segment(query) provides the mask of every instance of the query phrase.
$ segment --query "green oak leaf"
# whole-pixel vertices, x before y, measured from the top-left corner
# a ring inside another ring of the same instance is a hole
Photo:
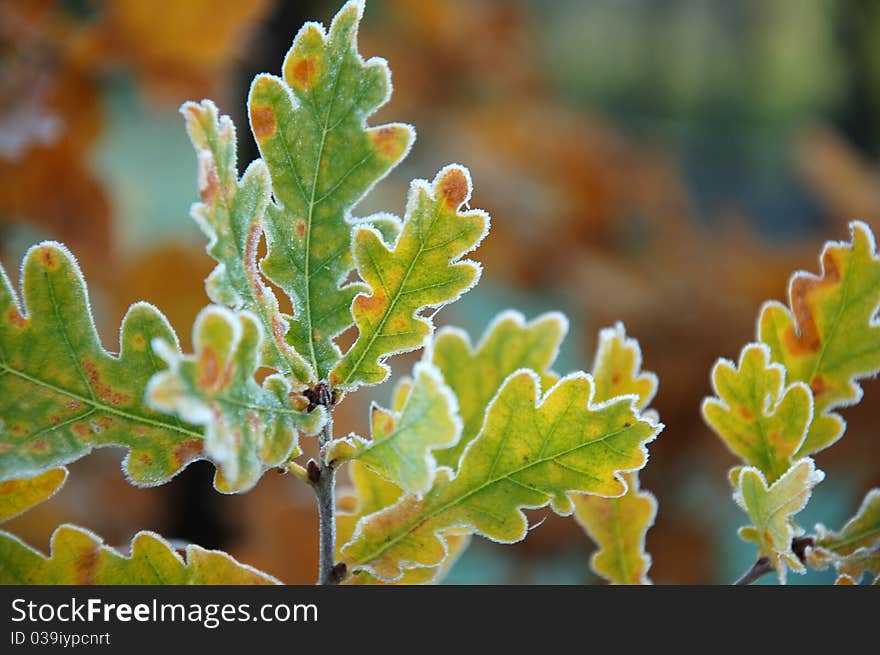
[[[249,566],[239,563],[224,552],[204,549],[194,545],[187,546],[185,561],[170,544],[154,533],[143,531],[136,534],[131,543],[131,554],[126,556],[104,544],[100,538],[87,530],[73,525],[62,525],[53,534],[51,540],[51,555],[47,557],[8,533],[0,532],[0,584],[51,585],[241,585],[280,584],[278,580]]]
[[[120,355],[109,354],[101,344],[92,319],[85,281],[71,253],[59,243],[45,242],[31,248],[24,258],[21,283],[23,304],[19,304],[5,271],[0,267],[0,480],[29,477],[82,457],[98,447],[119,446],[129,448],[122,467],[134,485],[154,485],[166,482],[193,460],[203,456],[203,436],[200,429],[151,409],[143,400],[148,379],[165,365],[152,351],[150,342],[158,337],[177,349],[177,337],[163,315],[148,303],[135,303],[126,313],[120,330]]]
[[[469,173],[462,166],[450,165],[441,170],[432,183],[419,179],[412,183],[401,233],[393,244],[386,244],[379,233],[370,227],[360,227],[354,234],[353,252],[359,274],[370,287],[369,293],[360,293],[354,300],[351,310],[359,331],[357,339],[331,373],[330,385],[347,390],[384,381],[391,371],[384,361],[388,356],[418,348],[433,329],[432,319],[418,315],[423,309],[440,307],[455,300],[478,281],[481,271],[479,263],[459,259],[477,246],[488,231],[490,217],[480,210],[460,210],[471,196],[472,187]]]
[[[880,576],[880,489],[875,488],[868,492],[856,514],[838,531],[830,531],[821,524],[816,526],[815,544],[808,556],[808,562],[817,568],[826,568],[828,564],[833,564],[839,573],[847,575],[858,581],[867,570]]]
[[[349,473],[354,488],[340,496],[336,518],[337,538],[337,551],[350,540],[360,519],[395,504],[403,494],[403,490],[373,471],[362,462],[355,460],[349,464]],[[404,585],[436,583],[444,576],[468,545],[471,537],[467,534],[446,536],[448,553],[445,559],[435,567],[415,568],[406,570],[393,584]],[[364,571],[359,571],[345,579],[345,584],[369,585],[378,584],[389,584]]]
[[[657,500],[649,491],[640,491],[638,471],[625,474],[628,490],[623,496],[608,498],[594,495],[576,494],[572,496],[575,507],[575,519],[599,548],[591,558],[591,569],[614,584],[638,585],[651,584],[646,574],[651,565],[651,557],[645,550],[646,533],[654,523],[657,511]],[[617,323],[614,327],[601,330],[593,370],[593,377],[596,388],[594,402],[601,403],[623,395],[634,395],[636,407],[643,410],[655,396],[658,384],[656,374],[641,371],[641,351],[637,340],[627,337],[623,323]]]
[[[791,548],[792,539],[802,535],[805,531],[794,523],[793,517],[807,505],[813,488],[824,479],[824,473],[816,468],[812,459],[804,458],[797,461],[780,477],[769,486],[762,470],[752,466],[740,467],[732,471],[731,480],[734,486],[734,500],[750,517],[753,525],[739,528],[739,535],[743,540],[757,543],[761,556],[766,556],[777,571],[781,582],[785,582],[786,569],[790,568],[799,573],[805,572],[805,566]]]
[[[880,323],[876,320],[880,303],[880,260],[876,253],[874,237],[869,227],[860,221],[850,224],[852,243],[829,242],[821,254],[822,274],[817,276],[802,271],[793,275],[789,287],[790,309],[778,302],[770,302],[763,307],[758,324],[759,339],[769,346],[773,360],[784,365],[790,382],[804,382],[810,386],[814,397],[814,418],[806,438],[794,457],[799,457],[817,452],[829,446],[842,436],[846,423],[833,410],[859,401],[863,393],[857,380],[880,373]]]
[[[340,463],[349,459],[357,459],[385,478],[409,493],[422,494],[429,488],[433,480],[437,464],[432,451],[453,445],[459,439],[461,432],[461,421],[458,415],[456,399],[444,382],[441,373],[431,364],[424,361],[416,364],[413,370],[413,381],[407,385],[407,396],[400,411],[388,411],[374,404],[371,408],[371,441],[354,436],[332,443],[326,457],[327,461]]]
[[[520,312],[508,310],[498,315],[489,326],[477,345],[473,347],[467,333],[460,329],[451,327],[441,328],[429,343],[427,359],[439,368],[458,400],[459,412],[463,422],[461,439],[454,446],[435,452],[438,463],[456,470],[462,453],[466,447],[479,433],[487,408],[508,376],[521,368],[531,369],[540,375],[542,388],[550,388],[558,378],[550,369],[556,359],[560,344],[568,329],[568,320],[559,312],[544,313],[528,323]]]
[[[742,458],[745,463],[759,468],[771,484],[787,471],[806,438],[813,415],[813,398],[809,387],[801,381],[786,386],[786,370],[782,365],[770,362],[770,350],[765,344],[751,343],[743,349],[737,366],[727,359],[719,359],[712,371],[712,384],[717,397],[707,398],[702,404],[702,413],[707,423],[719,436],[733,453]]]
[[[52,497],[63,485],[67,478],[68,472],[65,467],[57,467],[31,478],[12,479],[0,482],[0,523],[5,522]]]
[[[653,526],[657,511],[657,500],[650,492],[640,491],[637,473],[630,473],[625,476],[628,486],[627,493],[617,498],[607,498],[582,494],[574,496],[575,518],[599,549],[591,557],[590,565],[593,571],[613,584],[626,585],[638,585],[651,584],[647,574],[652,562],[651,557],[645,550],[646,532]]]
[[[449,555],[446,533],[463,534],[476,533],[505,544],[524,539],[529,525],[522,509],[549,506],[564,516],[574,510],[570,494],[581,492],[620,497],[628,489],[621,474],[642,468],[648,458],[645,444],[655,437],[662,426],[639,416],[630,396],[598,404],[593,404],[594,383],[589,375],[578,373],[565,377],[541,397],[538,374],[524,369],[508,378],[489,407],[483,429],[463,453],[458,473],[441,467],[431,489],[421,498],[406,494],[395,504],[360,520],[352,538],[340,551],[350,571],[364,570],[383,580],[396,580],[406,568],[435,567]]]
[[[206,308],[198,315],[193,328],[194,355],[182,355],[166,342],[157,339],[153,348],[167,363],[169,369],[154,376],[147,389],[147,401],[157,409],[177,415],[187,421],[205,427],[205,452],[218,465],[214,484],[221,493],[236,493],[248,490],[257,482],[266,468],[281,465],[299,453],[298,430],[314,434],[323,423],[323,408],[307,413],[285,378],[279,374],[269,375],[260,386],[254,378],[258,365],[263,334],[257,317],[246,311],[235,312],[215,305]]]
[[[206,289],[212,301],[238,309],[250,309],[259,319],[265,334],[271,337],[264,340],[262,358],[263,365],[305,381],[311,376],[308,365],[298,352],[285,341],[289,318],[281,314],[275,294],[261,279],[257,266],[257,252],[262,233],[262,221],[270,201],[271,185],[269,173],[262,159],[252,162],[240,180],[237,173],[235,128],[227,115],[220,116],[213,102],[205,100],[200,103],[187,102],[181,108],[190,138],[198,153],[200,202],[193,205],[191,215],[209,240],[207,251],[218,263],[206,281]]]
[[[332,339],[352,325],[351,303],[364,286],[358,283],[343,284],[353,267],[351,245],[353,222],[350,217],[352,207],[407,154],[415,135],[408,125],[392,124],[368,128],[365,120],[388,100],[391,91],[390,74],[385,61],[376,57],[365,62],[358,53],[356,38],[364,3],[350,1],[338,12],[327,34],[320,24],[309,22],[300,29],[283,63],[283,79],[265,74],[255,77],[248,97],[250,124],[262,156],[271,174],[275,203],[269,207],[265,221],[268,254],[261,264],[264,273],[290,296],[295,310],[286,339],[311,367],[309,382],[323,381],[342,355]]]

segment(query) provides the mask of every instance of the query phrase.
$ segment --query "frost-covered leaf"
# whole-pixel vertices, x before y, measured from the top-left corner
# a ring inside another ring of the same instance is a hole
[[[572,496],[575,507],[575,518],[598,547],[591,559],[591,569],[614,584],[638,585],[650,583],[647,572],[651,564],[651,557],[645,550],[645,538],[656,517],[658,501],[650,492],[640,490],[638,471],[625,474],[628,490],[623,496],[609,498],[595,495],[577,494]],[[657,389],[657,379],[655,374],[641,371],[641,351],[637,341],[626,336],[624,325],[618,323],[612,328],[603,329],[600,333],[593,373],[596,388],[594,402],[601,403],[626,394],[635,394],[637,408],[644,409],[654,397]]]
[[[603,404],[593,404],[594,385],[591,377],[580,372],[563,378],[542,397],[537,374],[526,370],[510,375],[489,408],[483,428],[464,452],[458,473],[440,467],[433,486],[422,499],[408,494],[394,505],[360,520],[352,540],[340,550],[351,571],[366,570],[384,580],[395,580],[405,568],[437,566],[448,555],[447,532],[480,534],[501,543],[517,542],[525,536],[528,526],[523,509],[551,505],[555,512],[569,515],[573,510],[570,494],[578,492],[618,497],[627,491],[621,473],[640,469],[648,458],[645,444],[656,436],[661,426],[638,416],[631,398],[616,399]]]
[[[348,459],[358,459],[387,480],[391,481],[409,493],[421,494],[429,488],[437,466],[433,450],[450,446],[458,440],[461,430],[461,421],[458,416],[456,399],[444,382],[441,374],[432,364],[423,361],[415,365],[413,372],[414,378],[407,388],[407,396],[400,411],[388,411],[374,404],[371,408],[371,441],[354,436],[333,443],[326,456],[327,461],[339,462]]]
[[[198,155],[200,202],[193,205],[190,214],[209,239],[207,251],[218,263],[206,281],[206,289],[212,301],[238,309],[248,309],[257,316],[267,337],[263,342],[262,364],[302,380],[309,380],[308,364],[285,340],[289,318],[281,315],[275,294],[261,279],[257,266],[257,248],[262,235],[262,221],[270,200],[271,183],[268,171],[262,159],[252,162],[242,177],[238,178],[235,129],[229,116],[219,116],[213,101],[205,100],[198,104],[189,101],[180,108],[186,120],[187,131]]]
[[[478,263],[460,258],[476,247],[488,231],[490,217],[481,210],[461,210],[470,199],[472,188],[469,173],[462,166],[450,165],[441,170],[432,183],[419,179],[412,183],[401,233],[393,244],[386,244],[376,230],[369,227],[360,227],[354,234],[353,252],[359,274],[369,286],[369,291],[361,293],[353,300],[352,312],[359,331],[358,338],[333,371],[330,378],[331,386],[349,390],[364,384],[377,384],[385,380],[390,371],[384,361],[389,355],[416,349],[433,330],[431,318],[417,316],[419,312],[428,308],[438,308],[453,301],[478,281],[481,269]]]
[[[30,547],[11,534],[0,532],[0,584],[54,585],[237,585],[280,584],[273,577],[238,562],[224,552],[209,550],[193,545],[187,546],[185,561],[170,544],[154,533],[143,531],[136,534],[131,543],[131,554],[127,556],[104,544],[100,538],[87,530],[73,525],[63,525],[53,533],[48,557]]]
[[[357,50],[356,34],[363,9],[363,2],[349,2],[339,11],[327,34],[319,23],[308,22],[300,29],[283,63],[283,79],[269,75],[258,75],[252,84],[249,97],[250,124],[272,180],[276,204],[269,207],[265,227],[269,251],[261,266],[266,275],[290,296],[295,310],[286,339],[311,365],[311,381],[324,380],[341,355],[332,339],[352,324],[351,302],[364,286],[358,283],[340,286],[352,270],[350,209],[407,154],[415,133],[408,125],[392,124],[368,128],[365,120],[390,98],[390,73],[384,60],[374,58],[364,62]]]
[[[803,458],[794,463],[787,472],[769,486],[762,471],[754,466],[741,467],[733,471],[731,478],[735,488],[733,496],[736,502],[750,517],[753,525],[740,528],[739,533],[742,539],[756,543],[762,555],[768,557],[779,575],[781,582],[785,581],[786,566],[799,573],[806,571],[803,564],[791,547],[792,539],[802,535],[804,531],[794,523],[793,516],[802,510],[809,500],[813,488],[824,479],[824,473],[816,469],[812,458]]]
[[[838,571],[859,580],[866,570],[880,576],[880,489],[872,489],[866,496],[856,514],[838,531],[830,531],[820,524],[816,526],[815,544],[810,556],[810,563],[818,568],[823,568],[832,563]]]
[[[801,381],[786,386],[786,370],[782,365],[770,362],[770,350],[765,344],[753,343],[743,349],[737,365],[726,359],[718,360],[712,371],[712,385],[717,396],[703,401],[702,412],[706,421],[732,451],[747,463],[760,469],[771,484],[787,471],[807,434],[813,414],[813,398],[809,387]]]
[[[795,456],[809,455],[830,446],[843,434],[844,420],[832,410],[857,402],[863,393],[856,380],[877,374],[880,369],[880,325],[876,319],[880,304],[880,259],[876,254],[873,234],[866,224],[854,221],[851,225],[852,243],[832,242],[826,245],[821,256],[822,273],[819,277],[802,271],[794,275],[789,286],[790,309],[777,302],[767,303],[762,310],[759,322],[759,339],[770,347],[773,360],[786,366],[789,382],[801,381],[809,385],[814,395],[814,418],[806,438]]]
[[[205,452],[218,465],[214,485],[223,493],[245,492],[254,485],[267,467],[283,464],[288,458],[299,454],[298,430],[314,433],[320,428],[323,418],[323,407],[308,414],[303,407],[295,404],[289,382],[279,374],[270,375],[259,386],[254,379],[263,337],[259,320],[248,311],[235,312],[216,305],[205,308],[197,317],[193,329],[194,355],[182,355],[161,339],[154,342],[155,351],[167,362],[169,368],[151,379],[146,397],[153,407],[179,416],[185,420],[205,427]]]
[[[436,453],[438,463],[456,470],[463,451],[479,432],[488,406],[508,376],[521,368],[531,369],[540,375],[542,388],[550,388],[559,378],[549,370],[556,358],[560,344],[568,329],[567,319],[558,312],[545,313],[528,323],[520,312],[508,310],[498,315],[486,330],[476,347],[472,347],[470,338],[466,332],[457,328],[443,327],[430,342],[430,361],[440,369],[446,382],[456,395],[463,424],[461,437],[456,445]]]
[[[23,302],[19,304],[6,273],[0,267],[0,480],[32,476],[48,469],[78,459],[99,446],[121,446],[131,449],[122,465],[132,482],[141,486],[164,483],[203,452],[202,430],[149,408],[143,398],[149,377],[165,367],[149,346],[154,338],[162,339],[177,349],[177,338],[161,312],[147,303],[133,304],[124,317],[120,333],[121,353],[117,356],[105,351],[99,340],[90,312],[85,281],[72,255],[59,243],[45,242],[28,250],[22,268]]]
[[[351,492],[341,496],[338,503],[337,525],[337,546],[344,545],[350,540],[360,519],[392,505],[398,501],[404,493],[400,488],[371,470],[360,461],[352,461],[349,470],[353,485]],[[471,536],[464,534],[447,536],[448,556],[436,567],[407,569],[395,584],[426,584],[439,581],[468,545]],[[359,571],[348,577],[345,584],[387,584],[365,571]]]
[[[645,538],[656,517],[657,501],[651,492],[640,491],[637,473],[630,473],[625,476],[628,486],[627,493],[618,498],[607,498],[582,494],[574,496],[575,518],[598,547],[591,559],[591,568],[598,574],[614,584],[633,585],[651,584],[646,574],[651,565],[651,557],[645,550]]]
[[[10,479],[0,483],[0,524],[49,499],[63,486],[68,474],[67,469],[63,467],[57,467],[31,478]]]

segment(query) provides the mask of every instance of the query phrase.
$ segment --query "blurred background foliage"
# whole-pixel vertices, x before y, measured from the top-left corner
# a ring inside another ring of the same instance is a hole
[[[655,405],[667,427],[654,444],[642,484],[660,499],[659,517],[647,540],[655,561],[650,576],[657,583],[722,583],[732,581],[754,558],[752,547],[739,542],[734,531],[745,519],[731,501],[725,473],[735,460],[699,419],[715,357],[733,358],[751,337],[761,301],[785,298],[787,278],[796,268],[814,269],[824,239],[847,239],[846,221],[858,218],[880,230],[880,3],[869,0],[446,0],[370,0],[361,34],[361,51],[389,59],[396,88],[393,99],[374,120],[411,121],[420,133],[412,154],[358,209],[402,212],[409,179],[430,176],[450,160],[471,166],[477,189],[472,205],[490,210],[494,229],[477,254],[486,267],[481,285],[438,315],[438,322],[462,325],[477,338],[496,311],[512,305],[531,317],[548,309],[563,309],[573,320],[559,372],[589,367],[598,330],[620,319],[644,349],[645,367],[658,373],[662,384]],[[276,72],[297,28],[307,19],[328,20],[338,7],[327,0],[112,0],[0,0],[0,259],[13,276],[26,246],[46,237],[63,241],[77,254],[90,286],[99,329],[109,350],[117,347],[117,326],[129,302],[146,299],[165,311],[187,348],[192,319],[207,302],[201,282],[212,266],[187,208],[197,199],[195,158],[176,110],[183,100],[213,97],[238,125],[243,164],[258,156],[243,117],[248,84],[257,71]],[[122,544],[140,527],[230,552],[290,583],[312,583],[316,567],[316,517],[310,490],[270,472],[252,493],[228,498],[211,490],[212,467],[201,461],[160,489],[129,487],[119,469],[120,452],[102,451],[73,465],[68,486],[50,502],[11,523],[10,529],[43,550],[55,525],[72,520]],[[537,510],[528,539],[510,548],[477,539],[447,579],[456,583],[593,583],[588,564],[592,546],[572,521]],[[801,518],[806,527],[819,520],[835,528],[854,511],[868,487],[879,485],[877,383],[867,382],[865,403],[843,412],[850,425],[845,439],[817,458],[828,475]],[[385,388],[349,398],[338,410],[337,432],[365,429],[369,400],[388,400]],[[828,582],[831,574],[811,573],[790,582]],[[398,375],[414,361],[412,355],[391,361]]]

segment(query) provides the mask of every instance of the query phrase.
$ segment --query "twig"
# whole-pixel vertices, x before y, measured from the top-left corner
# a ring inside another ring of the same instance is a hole
[[[774,570],[768,557],[761,557],[753,564],[751,568],[742,575],[733,585],[750,585],[765,575]]]
[[[316,494],[319,516],[319,574],[317,584],[322,585],[329,585],[338,584],[345,573],[345,564],[335,564],[335,468],[327,463],[317,464],[314,460],[310,460],[306,470],[308,478]],[[333,430],[332,415],[328,411],[328,419],[319,436],[319,446],[322,450],[333,439]]]
[[[775,570],[768,557],[760,557],[733,585],[750,585],[765,575]],[[791,545],[792,552],[804,563],[806,559],[806,548],[814,545],[814,537],[807,536],[793,539]]]

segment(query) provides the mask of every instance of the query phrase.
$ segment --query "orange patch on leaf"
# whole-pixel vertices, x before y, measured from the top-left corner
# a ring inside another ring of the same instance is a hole
[[[450,168],[439,181],[437,187],[437,191],[444,200],[446,206],[452,209],[457,209],[468,197],[470,190],[469,182],[464,172],[458,168]]]
[[[817,398],[821,395],[827,390],[827,386],[824,379],[821,375],[816,375],[810,382],[810,387],[813,392],[815,398]]]
[[[738,408],[738,412],[742,418],[748,421],[754,420],[754,415],[746,406],[740,405]]]
[[[824,253],[822,261],[824,276],[818,279],[811,276],[797,275],[793,280],[791,286],[791,304],[796,324],[800,334],[796,333],[794,328],[789,328],[784,335],[785,346],[795,355],[804,355],[816,353],[822,348],[822,340],[811,303],[811,297],[820,288],[838,284],[840,280],[840,267],[831,249]]]
[[[261,141],[271,137],[276,132],[276,124],[274,110],[270,107],[260,107],[252,106],[250,110],[250,115],[252,127],[256,138]]]
[[[303,90],[307,89],[311,84],[317,71],[317,58],[314,56],[310,56],[301,59],[293,63],[290,67],[290,78],[288,81],[291,85]]]
[[[29,450],[36,453],[45,453],[48,449],[48,445],[45,439],[38,439],[29,444]]]
[[[200,440],[187,440],[175,446],[173,453],[173,459],[178,466],[182,466],[188,463],[200,455],[204,449],[204,443]]]
[[[17,328],[22,328],[27,325],[27,321],[20,313],[15,307],[11,307],[7,313],[7,318],[8,322]]]
[[[294,227],[296,233],[299,238],[304,238],[306,230],[306,225],[304,221],[300,219],[295,222]]]
[[[136,350],[140,351],[144,351],[146,348],[146,341],[145,336],[139,333],[132,336],[132,344]]]
[[[364,314],[378,316],[383,313],[388,305],[388,298],[382,291],[376,291],[371,295],[358,295],[355,299],[353,306],[353,311],[358,315]]]
[[[214,387],[218,380],[219,376],[219,360],[215,351],[211,348],[202,348],[199,354],[198,365],[199,370],[198,383],[199,387],[209,389]]]
[[[52,246],[43,246],[39,252],[40,258],[44,266],[47,270],[54,271],[60,268],[60,262],[57,251]]]
[[[370,133],[370,137],[372,142],[381,156],[386,159],[390,159],[395,157],[400,154],[400,128],[392,126],[386,126]]]
[[[210,206],[219,195],[220,183],[214,160],[209,160],[204,160],[204,186],[200,187],[199,192],[202,202]]]

